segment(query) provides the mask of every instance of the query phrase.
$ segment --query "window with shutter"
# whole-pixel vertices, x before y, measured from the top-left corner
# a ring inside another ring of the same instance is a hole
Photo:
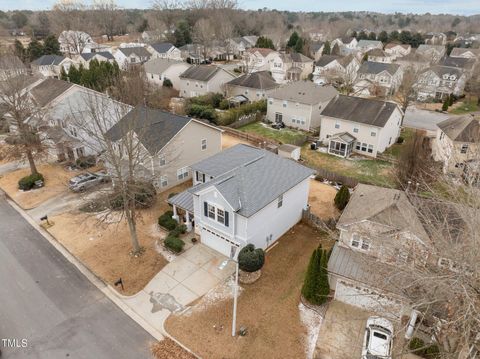
[[[207,218],[208,216],[208,206],[207,202],[204,202],[204,214]]]
[[[225,211],[225,223],[224,223],[226,227],[229,227],[229,212]]]

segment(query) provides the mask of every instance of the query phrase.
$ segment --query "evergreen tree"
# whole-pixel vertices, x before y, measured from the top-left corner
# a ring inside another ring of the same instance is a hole
[[[329,55],[331,53],[331,49],[330,42],[328,41],[326,41],[324,45],[323,52],[322,50],[322,55]]]
[[[309,302],[316,305],[316,293],[319,286],[319,271],[321,263],[321,249],[315,249],[312,254],[309,263],[304,281],[301,292],[304,298]]]
[[[300,38],[300,37],[296,31],[294,31],[290,37],[288,42],[287,45],[288,48],[292,48],[295,47],[295,46]]]
[[[257,40],[255,47],[260,48],[269,48],[273,50],[275,50],[275,48],[273,42],[270,38],[262,36],[260,36]]]
[[[364,40],[368,39],[368,35],[364,32],[366,31],[360,31],[360,32],[357,37],[358,40]]]
[[[68,81],[68,74],[66,72],[63,67],[62,67],[60,75],[60,79],[64,81]]]
[[[16,39],[14,43],[14,54],[21,59],[22,62],[25,62],[27,58],[26,50],[21,42],[17,39]]]
[[[179,47],[192,43],[192,40],[190,32],[190,28],[189,24],[185,21],[180,21],[177,25],[174,34],[175,41],[174,46]]]
[[[38,40],[34,39],[29,43],[29,44],[27,48],[28,57],[30,61],[37,59],[43,55],[43,51],[44,51],[43,47]]]
[[[370,32],[368,36],[368,39],[371,40],[377,40],[377,37],[375,32]]]
[[[79,69],[83,69],[83,67],[81,64],[78,70],[76,67],[77,66],[71,66],[69,69],[68,75],[69,81],[76,84],[80,84],[81,73]]]
[[[390,42],[394,42],[399,40],[399,32],[395,30],[393,31],[389,34],[389,39],[388,41]]]
[[[43,50],[43,54],[46,55],[52,54],[53,55],[60,55],[60,47],[59,43],[57,39],[54,35],[49,35],[51,36],[46,37],[44,41]]]
[[[350,198],[350,193],[348,187],[344,185],[343,185],[337,193],[334,199],[335,206],[340,210],[343,210],[346,206],[347,205]]]
[[[388,41],[388,35],[386,31],[381,31],[378,36],[378,40],[382,42],[383,43],[387,43]]]
[[[300,37],[297,41],[294,47],[294,51],[298,53],[302,53],[303,49],[303,39]]]
[[[321,250],[321,254],[319,274],[318,285],[317,296],[318,300],[318,304],[322,304],[326,302],[330,293],[330,289],[328,279],[328,267],[329,253],[325,250]]]
[[[450,99],[446,98],[443,103],[442,107],[442,111],[447,111],[449,106],[449,100]]]
[[[340,54],[340,48],[337,42],[333,47],[331,51],[331,55],[334,55],[339,56]]]
[[[351,37],[356,38],[357,38],[358,35],[356,31],[353,31],[351,35]]]

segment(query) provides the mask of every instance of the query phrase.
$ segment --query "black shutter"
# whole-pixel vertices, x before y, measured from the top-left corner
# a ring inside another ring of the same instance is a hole
[[[208,207],[207,202],[204,202],[204,214],[207,218],[208,216]]]
[[[205,175],[203,172],[202,177],[203,175],[202,179],[203,178],[202,182],[205,183]]]
[[[229,225],[229,212],[225,211],[225,226],[228,227]]]

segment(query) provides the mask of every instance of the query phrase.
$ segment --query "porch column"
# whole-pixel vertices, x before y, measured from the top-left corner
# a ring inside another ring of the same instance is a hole
[[[192,230],[191,214],[188,212],[186,212],[186,220],[185,224],[187,228],[187,232],[191,232]]]
[[[172,218],[178,222],[179,222],[179,217],[177,211],[177,209],[175,205],[173,205],[173,214]]]

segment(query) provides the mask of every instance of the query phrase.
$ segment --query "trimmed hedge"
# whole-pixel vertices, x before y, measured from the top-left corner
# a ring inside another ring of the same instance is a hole
[[[172,217],[174,212],[170,211],[166,211],[165,213],[158,218],[158,224],[166,229],[170,231],[172,231],[176,228],[178,223]]]
[[[170,231],[169,235],[179,236],[186,233],[187,229],[186,225],[182,224],[177,226],[172,230]]]
[[[162,86],[165,87],[172,88],[173,86],[172,81],[170,79],[166,78],[163,81],[163,82]]]
[[[197,118],[204,119],[211,121],[215,121],[217,119],[217,115],[215,109],[209,105],[190,104],[192,105],[187,106],[186,112],[188,116]]]
[[[169,249],[176,253],[180,253],[182,251],[185,244],[184,241],[179,238],[171,233],[170,233],[164,241],[164,245]]]
[[[76,165],[81,168],[84,169],[92,167],[96,164],[96,160],[94,156],[85,156],[78,158],[76,161]]]
[[[260,248],[255,249],[255,247],[253,244],[249,244],[241,249],[238,256],[238,261],[240,269],[246,272],[254,272],[259,270],[263,267],[265,259],[264,251]]]
[[[18,186],[20,190],[30,190],[35,186],[35,182],[41,180],[41,181],[45,181],[43,175],[39,173],[35,173],[37,174],[32,174],[24,177],[19,180],[18,182]]]

